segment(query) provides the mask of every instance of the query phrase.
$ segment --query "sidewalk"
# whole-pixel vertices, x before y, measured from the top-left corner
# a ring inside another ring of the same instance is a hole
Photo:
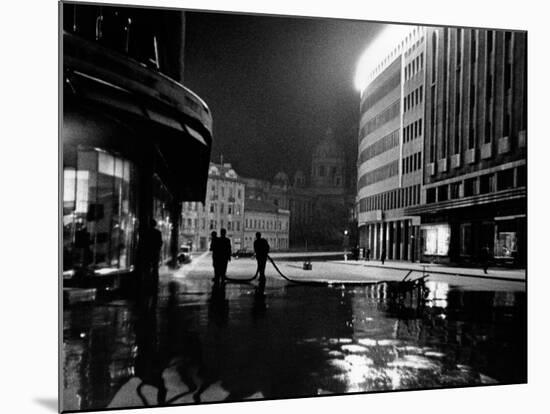
[[[526,269],[489,268],[487,274],[484,274],[483,270],[479,268],[453,267],[440,264],[424,263],[415,263],[404,261],[385,261],[384,265],[380,261],[372,260],[368,261],[360,260],[338,260],[333,263],[357,266],[402,270],[411,270],[415,273],[424,273],[450,275],[468,277],[474,277],[487,279],[518,281],[526,281]]]

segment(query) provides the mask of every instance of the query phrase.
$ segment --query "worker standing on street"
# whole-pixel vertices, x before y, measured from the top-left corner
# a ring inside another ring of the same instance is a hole
[[[266,239],[262,238],[260,232],[256,232],[256,239],[254,242],[254,250],[257,262],[259,277],[260,282],[265,282],[265,269],[270,247]]]

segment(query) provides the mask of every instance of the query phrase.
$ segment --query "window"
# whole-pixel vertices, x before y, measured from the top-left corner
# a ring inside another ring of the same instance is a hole
[[[213,203],[211,204],[210,205],[210,212],[213,212],[211,213],[215,212],[215,204]]]
[[[486,194],[494,191],[494,174],[487,174],[480,177],[480,194]]]
[[[476,193],[475,188],[476,190],[476,178],[472,178],[470,179],[466,179],[464,182],[464,196],[467,197],[475,195]]]
[[[514,177],[513,176],[514,170],[512,169],[506,169],[508,170],[500,171],[497,174],[497,187],[498,191],[500,191],[508,189],[513,188],[514,181]]]
[[[421,228],[424,243],[423,250],[424,254],[429,255],[433,255],[444,256],[448,254],[450,238],[450,226],[446,224],[441,224],[439,225],[426,225]]]
[[[426,190],[426,203],[434,203],[436,200],[436,189],[434,188],[430,188]]]
[[[129,269],[134,263],[135,250],[137,243],[137,209],[135,197],[135,174],[134,165],[129,161],[104,152],[85,150],[78,150],[73,165],[65,167],[63,173],[63,270],[71,270],[77,267],[90,267],[96,269],[106,268],[113,269]]]
[[[438,187],[438,200],[439,202],[443,201],[447,201],[448,197],[448,189],[447,185],[443,185]]]
[[[320,177],[324,177],[325,175],[325,167],[323,166],[319,166],[319,175]]]
[[[453,182],[450,186],[450,198],[453,199],[458,199],[460,195],[460,183],[458,182],[454,183]]]
[[[472,234],[471,227],[472,227],[470,223],[460,223],[460,254],[464,256],[468,256],[472,254],[472,245],[471,232]]]
[[[526,186],[527,184],[527,175],[526,166],[525,165],[517,167],[517,173],[516,171],[517,177],[517,182],[516,186],[519,187]]]

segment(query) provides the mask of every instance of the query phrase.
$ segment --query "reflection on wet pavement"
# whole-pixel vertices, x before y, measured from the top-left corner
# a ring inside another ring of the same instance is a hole
[[[216,401],[235,401],[260,398],[283,398],[324,394],[520,382],[526,382],[526,305],[524,292],[464,291],[440,282],[427,282],[425,286],[403,291],[396,282],[357,287],[326,287],[288,286],[270,280],[266,286],[247,284],[215,285],[204,279],[185,278],[166,281],[156,311],[144,311],[131,302],[123,300],[66,309],[64,313],[64,410],[97,409],[109,407],[151,406]]]

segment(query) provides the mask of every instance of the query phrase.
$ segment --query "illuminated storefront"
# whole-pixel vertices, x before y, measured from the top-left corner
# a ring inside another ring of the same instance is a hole
[[[103,273],[121,270],[133,270],[135,257],[137,214],[135,179],[135,167],[130,161],[96,149],[81,149],[76,152],[75,160],[64,167],[63,208],[63,270],[71,274],[76,269],[90,267]]]
[[[427,256],[447,256],[449,252],[450,234],[450,226],[447,224],[439,224],[437,225],[422,225],[421,228],[422,236],[424,241],[423,250],[423,254]]]

